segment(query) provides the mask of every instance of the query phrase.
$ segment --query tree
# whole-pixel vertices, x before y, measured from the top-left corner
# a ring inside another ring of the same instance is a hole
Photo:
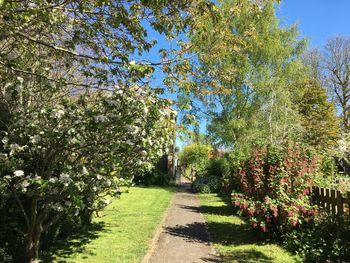
[[[297,102],[301,116],[302,126],[304,128],[303,137],[303,141],[307,144],[312,146],[319,150],[324,150],[329,149],[334,146],[339,138],[340,130],[338,118],[336,116],[334,104],[328,101],[328,98],[325,89],[318,84],[311,80],[307,83],[303,83],[303,87],[304,91],[301,100]]]
[[[104,92],[95,93],[93,97],[81,96],[79,98],[65,97],[57,105],[48,105],[39,111],[33,107],[18,108],[16,112],[12,112],[11,122],[7,123],[8,130],[2,134],[1,169],[0,168],[1,180],[15,199],[25,221],[25,225],[18,229],[26,238],[28,262],[35,262],[38,258],[40,235],[65,214],[72,213],[77,215],[87,210],[91,211],[98,210],[106,205],[105,197],[109,195],[113,196],[119,193],[119,187],[132,180],[133,176],[151,168],[153,162],[163,155],[163,149],[171,144],[172,138],[171,134],[173,117],[167,109],[168,103],[162,100],[158,100],[149,93],[143,94],[135,89],[127,90],[117,89],[108,93]]]
[[[350,39],[347,37],[336,37],[328,39],[325,49],[326,50],[325,59],[325,67],[330,91],[333,96],[334,100],[339,107],[341,111],[341,120],[342,127],[344,132],[350,132],[350,110],[349,106],[350,98]]]
[[[304,129],[303,134],[303,141],[319,150],[325,150],[329,149],[336,144],[336,142],[339,138],[340,130],[338,118],[336,116],[336,112],[334,103],[329,101],[324,85],[326,85],[323,64],[324,58],[318,49],[310,49],[303,56],[303,62],[306,67],[306,72],[305,79],[298,85],[302,86],[303,92],[299,100],[295,102],[299,109],[301,115],[302,125]]]
[[[224,0],[215,10],[215,16],[205,13],[197,19],[194,28],[189,34],[190,42],[185,46],[197,55],[191,65],[186,64],[188,75],[180,77],[187,80],[183,83],[182,90],[184,95],[192,94],[201,105],[205,110],[204,116],[209,120],[208,130],[216,143],[230,147],[244,147],[259,140],[276,144],[280,144],[289,139],[298,138],[302,128],[300,122],[297,108],[291,104],[300,91],[293,89],[302,76],[303,67],[300,56],[305,46],[305,41],[298,38],[297,28],[293,26],[289,28],[281,28],[275,12],[275,1]]]

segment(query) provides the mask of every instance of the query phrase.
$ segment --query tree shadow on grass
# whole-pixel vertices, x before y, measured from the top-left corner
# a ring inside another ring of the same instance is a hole
[[[74,233],[68,238],[57,241],[53,247],[51,247],[49,251],[42,253],[41,258],[41,263],[49,263],[53,262],[62,263],[67,262],[67,259],[71,257],[72,254],[77,253],[84,253],[85,258],[94,254],[93,252],[86,249],[86,245],[93,240],[98,238],[102,233],[110,231],[106,227],[105,222],[101,222],[97,223],[93,223],[90,225],[85,227],[78,232]]]
[[[244,219],[240,217],[237,221],[227,222],[224,217],[228,216],[237,217],[237,211],[233,206],[228,198],[223,196],[217,195],[225,204],[220,206],[201,206],[200,211],[204,214],[218,216],[217,221],[214,220],[207,222],[207,224],[212,242],[218,245],[237,247],[233,251],[229,251],[222,255],[221,256],[220,261],[213,261],[210,259],[202,259],[206,262],[216,262],[255,263],[266,263],[273,262],[273,258],[266,255],[260,251],[253,248],[238,248],[238,246],[245,245],[263,245],[269,242],[271,237],[257,230],[252,229]]]

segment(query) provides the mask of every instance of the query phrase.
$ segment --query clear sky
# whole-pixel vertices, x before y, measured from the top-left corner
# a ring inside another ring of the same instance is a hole
[[[302,36],[309,38],[311,46],[320,46],[324,45],[328,37],[340,35],[346,35],[350,36],[350,0],[282,0],[282,4],[279,8],[278,13],[283,25],[287,25],[292,23],[297,22]]]

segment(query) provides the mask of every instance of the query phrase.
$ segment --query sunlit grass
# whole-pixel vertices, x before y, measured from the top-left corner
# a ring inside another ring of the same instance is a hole
[[[200,197],[202,209],[204,215],[209,228],[209,231],[216,250],[220,255],[225,263],[277,263],[281,262],[286,263],[293,263],[297,261],[292,255],[277,244],[274,244],[267,241],[265,237],[257,232],[252,230],[243,219],[236,215],[232,206],[227,204],[223,199],[215,194],[201,194]]]
[[[174,188],[159,188],[155,187],[149,188],[133,187],[128,194],[123,194],[120,199],[116,199],[101,213],[99,218],[94,218],[92,228],[86,233],[78,234],[75,239],[69,240],[60,245],[54,252],[49,254],[43,262],[105,263],[123,263],[140,262],[147,251],[155,230],[168,206],[174,192]]]

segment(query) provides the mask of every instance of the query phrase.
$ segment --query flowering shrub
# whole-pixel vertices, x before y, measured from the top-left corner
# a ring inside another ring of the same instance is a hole
[[[313,177],[317,171],[316,159],[311,157],[307,152],[296,144],[293,148],[289,148],[285,150],[277,150],[271,147],[259,147],[254,149],[249,160],[242,162],[240,169],[238,169],[235,175],[239,182],[239,191],[232,194],[232,200],[234,205],[245,215],[247,215],[253,228],[259,228],[263,231],[275,231],[282,232],[287,225],[296,226],[300,224],[315,213],[316,209],[310,205],[309,195],[309,190],[313,182]]]
[[[14,198],[24,219],[25,225],[19,229],[27,239],[27,253],[37,253],[41,233],[46,230],[64,214],[79,215],[103,208],[107,203],[105,196],[120,194],[120,186],[129,185],[134,175],[152,169],[152,164],[170,144],[172,139],[172,130],[173,112],[169,110],[169,102],[157,99],[151,92],[135,88],[117,88],[113,90],[93,93],[89,95],[65,96],[50,102],[30,104],[24,101],[24,94],[16,94],[18,103],[15,105],[8,101],[10,117],[6,122],[6,129],[1,132],[0,163],[0,182]]]

